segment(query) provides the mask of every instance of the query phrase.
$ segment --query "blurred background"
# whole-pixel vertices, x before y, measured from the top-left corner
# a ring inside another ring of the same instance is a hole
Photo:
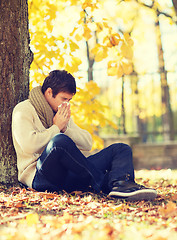
[[[30,77],[30,88],[41,84],[50,71],[56,69],[64,69],[71,73],[76,79],[78,91],[72,102],[72,109],[73,117],[76,123],[90,132],[94,140],[93,150],[102,148],[113,142],[122,141],[129,144],[133,147],[135,162],[141,161],[141,167],[144,158],[150,155],[146,162],[153,158],[157,160],[150,167],[161,167],[172,166],[176,167],[177,163],[176,141],[177,137],[177,1],[173,0],[100,0],[60,0],[29,0],[29,20],[30,26],[31,48],[34,54],[34,60],[31,66]],[[164,165],[158,161],[164,157]]]

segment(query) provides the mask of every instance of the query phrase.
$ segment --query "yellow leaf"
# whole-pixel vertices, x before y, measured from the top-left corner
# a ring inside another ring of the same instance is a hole
[[[113,76],[117,75],[118,70],[117,67],[110,67],[112,68],[108,68],[107,71],[108,76]]]
[[[96,23],[97,27],[97,32],[101,32],[103,29],[103,27],[101,23],[99,22]]]
[[[168,216],[166,217],[172,216],[176,216],[177,212],[177,208],[175,203],[171,201],[170,202],[169,201],[165,207],[161,206],[163,207],[159,207],[159,213],[163,216]]]
[[[103,21],[103,24],[105,28],[109,28],[109,26],[107,22],[108,21]]]
[[[91,136],[93,136],[93,145],[92,149],[102,149],[104,146],[104,141],[96,135],[95,134]]]
[[[82,40],[83,37],[81,35],[77,34],[75,36],[76,41],[78,41]]]
[[[64,47],[64,49],[67,49],[67,44],[65,42]]]
[[[98,61],[102,61],[105,57],[106,58],[108,54],[107,53],[107,48],[102,46],[103,47],[100,47],[95,55],[95,61],[100,62]]]
[[[127,63],[123,62],[122,63],[123,72],[126,74],[130,74],[133,70],[132,64],[131,63]]]
[[[118,45],[121,40],[122,42],[122,39],[120,39],[120,36],[117,32],[116,34],[112,34],[110,37],[110,42],[112,46],[114,46]]]
[[[80,18],[84,18],[85,17],[85,13],[86,12],[82,11],[80,13]]]
[[[93,47],[91,51],[92,53],[92,54],[96,55],[97,51],[98,52],[100,45],[98,44],[96,44],[94,48]]]
[[[53,25],[51,24],[51,20],[49,18],[46,22],[46,23],[49,33],[51,33],[53,29]]]
[[[90,81],[85,84],[85,87],[87,90],[89,94],[90,92],[91,98],[100,93],[100,89],[97,84],[93,81]]]
[[[117,73],[118,78],[122,77],[122,76],[124,72],[123,73],[123,69],[121,65],[122,64],[118,64]]]
[[[117,62],[113,61],[109,61],[108,64],[107,68],[107,72],[108,76],[113,76],[117,75],[117,70],[118,72],[117,66]]]
[[[72,59],[71,64],[67,63],[65,67],[67,72],[73,73],[78,71],[78,67],[82,62],[80,58],[72,56]]]
[[[129,46],[133,46],[134,42],[133,41],[128,33],[124,33],[124,37],[126,41]]]
[[[122,204],[118,204],[120,205],[114,206],[109,208],[110,211],[115,212],[116,212],[122,209],[124,205]]]
[[[59,57],[59,64],[62,69],[64,65],[64,58],[61,54]]]
[[[114,61],[112,60],[108,62],[108,68],[115,67],[117,67],[117,61]]]
[[[72,52],[76,50],[77,49],[79,49],[79,47],[76,43],[71,40],[70,47],[70,48]]]
[[[38,214],[34,213],[36,214],[30,213],[32,214],[28,214],[26,217],[26,221],[29,226],[34,225],[32,224],[37,224],[39,220],[39,218]]]
[[[73,36],[75,32],[77,29],[75,26],[73,30],[70,34],[70,36]]]
[[[82,62],[80,58],[76,57],[73,56],[72,59],[73,65],[75,62],[76,65],[80,65]]]
[[[128,42],[127,40],[128,45],[133,46],[134,44],[133,40],[130,38],[129,38]]]
[[[60,41],[64,42],[65,40],[66,39],[62,36],[59,36],[57,39]]]
[[[89,40],[92,36],[90,28],[89,28],[86,26],[85,26],[83,35],[87,41],[88,40]]]
[[[130,37],[129,33],[125,32],[127,33],[124,33],[124,37],[126,40],[130,38]]]
[[[128,44],[123,43],[121,47],[121,50],[124,57],[128,59],[132,59],[133,55],[133,53],[132,48],[127,45]]]

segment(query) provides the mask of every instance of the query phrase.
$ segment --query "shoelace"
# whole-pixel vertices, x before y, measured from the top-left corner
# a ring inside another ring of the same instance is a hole
[[[135,186],[139,189],[145,189],[146,187],[142,185],[138,184],[134,182]]]

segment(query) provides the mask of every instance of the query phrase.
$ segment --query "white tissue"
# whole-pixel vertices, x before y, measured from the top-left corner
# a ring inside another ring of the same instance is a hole
[[[58,106],[59,109],[61,107],[63,103],[66,103],[68,107],[68,105],[71,103],[68,102],[64,102]]]

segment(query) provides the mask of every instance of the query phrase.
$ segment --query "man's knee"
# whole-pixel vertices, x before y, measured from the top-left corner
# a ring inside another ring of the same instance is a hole
[[[71,138],[66,135],[62,133],[58,134],[52,138],[48,144],[48,146],[47,147],[51,149],[52,148],[59,147],[66,148],[69,144],[73,144],[73,142]]]
[[[120,151],[125,151],[131,153],[132,153],[132,149],[128,144],[122,143],[116,143],[112,144],[114,148]]]

